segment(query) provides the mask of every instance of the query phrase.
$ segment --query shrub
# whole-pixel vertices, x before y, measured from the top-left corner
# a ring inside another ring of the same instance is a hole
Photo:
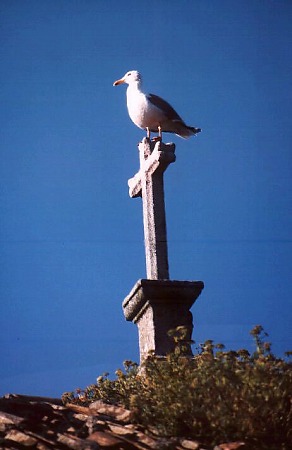
[[[223,344],[215,344],[210,340],[198,346],[196,355],[191,358],[185,355],[186,330],[181,327],[170,332],[176,343],[175,351],[163,358],[150,354],[140,368],[129,360],[124,362],[124,371],[116,370],[116,380],[109,380],[107,373],[99,377],[96,384],[63,396],[63,400],[85,405],[97,399],[114,404],[119,404],[131,410],[136,421],[164,436],[180,436],[203,440],[207,443],[214,444],[219,441],[235,440],[240,439],[250,443],[258,449],[288,449],[292,436],[292,418],[291,405],[292,379],[291,364],[285,359],[275,357],[271,351],[271,344],[264,340],[267,335],[261,326],[256,326],[251,332],[256,344],[256,350],[252,355],[246,350],[226,351]]]

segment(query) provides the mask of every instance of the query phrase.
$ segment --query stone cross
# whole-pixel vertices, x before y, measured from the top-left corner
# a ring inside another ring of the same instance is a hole
[[[144,234],[147,278],[138,280],[123,302],[123,309],[126,320],[137,323],[139,334],[140,362],[144,362],[151,350],[158,356],[164,356],[174,350],[174,342],[169,338],[168,331],[182,327],[186,330],[186,339],[185,346],[187,355],[192,356],[190,343],[193,327],[193,319],[190,309],[200,294],[204,286],[202,281],[182,281],[169,279],[165,209],[163,179],[163,175],[169,164],[175,162],[175,144],[165,144],[160,141],[154,142],[145,137],[139,145],[140,169],[136,175],[128,181],[130,198],[142,197],[143,211]]]
[[[163,144],[160,140],[155,143],[146,138],[139,144],[140,166],[139,172],[132,178],[128,181],[130,197],[137,197],[142,196],[143,208],[144,238],[145,244],[146,266],[147,279],[169,279],[166,224],[164,195],[163,176],[164,172],[170,163],[175,161],[175,144]]]

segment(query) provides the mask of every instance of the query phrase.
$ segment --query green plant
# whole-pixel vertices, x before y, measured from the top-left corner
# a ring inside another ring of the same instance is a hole
[[[292,381],[291,363],[284,359],[275,357],[271,351],[271,344],[264,341],[267,335],[261,326],[255,326],[251,332],[256,344],[256,351],[251,355],[246,349],[226,351],[224,345],[209,340],[198,346],[196,355],[191,358],[185,355],[186,343],[186,331],[181,327],[169,333],[175,341],[175,351],[164,358],[158,357],[151,353],[140,368],[129,360],[124,363],[125,369],[116,371],[116,380],[109,380],[107,373],[97,379],[97,383],[85,389],[64,395],[64,401],[85,404],[97,399],[114,404],[120,404],[131,410],[136,421],[164,436],[183,436],[202,440],[211,444],[221,441],[240,439],[251,443],[258,449],[288,449],[292,436],[292,420],[291,403]]]

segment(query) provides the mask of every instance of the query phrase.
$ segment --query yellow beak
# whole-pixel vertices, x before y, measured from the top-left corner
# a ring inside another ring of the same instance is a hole
[[[119,85],[125,82],[124,79],[125,78],[120,78],[122,79],[116,80],[113,84],[113,86]]]

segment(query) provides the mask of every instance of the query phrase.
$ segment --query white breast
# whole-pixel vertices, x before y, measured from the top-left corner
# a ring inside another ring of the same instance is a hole
[[[148,127],[150,129],[157,129],[161,118],[161,114],[159,109],[152,105],[145,94],[136,88],[132,88],[132,86],[128,86],[127,91],[127,106],[129,115],[134,124],[140,128],[145,129]]]

